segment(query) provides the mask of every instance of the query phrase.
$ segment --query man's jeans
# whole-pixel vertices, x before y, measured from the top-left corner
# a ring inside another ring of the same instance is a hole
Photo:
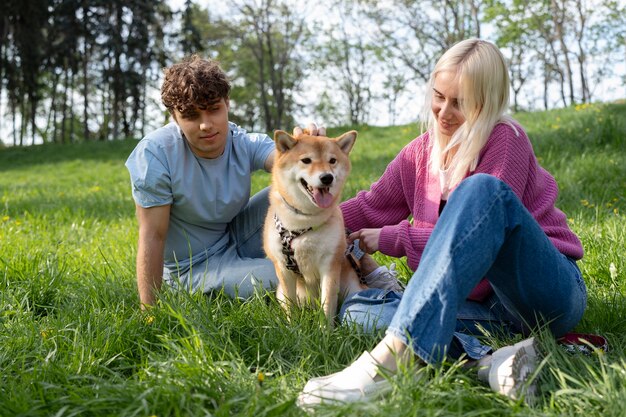
[[[229,237],[227,246],[219,248],[208,248],[209,256],[205,261],[194,265],[187,271],[183,271],[179,274],[175,271],[164,270],[164,278],[171,285],[178,288],[207,293],[222,289],[232,297],[236,296],[246,298],[252,295],[256,288],[272,289],[276,287],[278,282],[273,264],[266,256],[263,249],[262,234],[264,222],[269,206],[269,188],[265,188],[250,198],[248,204],[231,222],[227,231]]]
[[[586,306],[586,288],[580,271],[574,261],[559,252],[508,185],[496,178],[485,174],[476,174],[463,181],[451,195],[424,250],[418,269],[409,281],[404,294],[374,289],[369,289],[353,294],[343,304],[340,315],[344,322],[361,324],[368,330],[387,328],[387,332],[397,337],[412,348],[421,359],[432,364],[441,362],[446,354],[456,357],[464,351],[471,359],[478,359],[490,352],[490,348],[481,344],[474,336],[480,334],[479,326],[497,334],[524,333],[537,326],[546,325],[556,337],[571,330],[581,319]],[[484,276],[488,279],[494,290],[494,295],[482,303],[465,300],[471,291]]]

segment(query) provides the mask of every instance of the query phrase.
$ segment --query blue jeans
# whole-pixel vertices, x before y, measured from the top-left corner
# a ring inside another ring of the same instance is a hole
[[[208,251],[215,251],[204,261],[193,265],[189,270],[179,274],[165,269],[164,278],[172,286],[206,293],[223,289],[228,295],[246,298],[252,295],[257,287],[271,289],[277,287],[278,281],[273,264],[267,257],[263,249],[262,237],[264,221],[269,207],[269,187],[253,195],[244,209],[232,220],[227,229],[228,237],[228,244],[221,248],[209,248]]]
[[[581,273],[574,260],[560,253],[508,185],[496,178],[485,174],[476,174],[463,181],[451,195],[428,241],[416,272],[409,281],[404,294],[372,289],[365,290],[351,295],[343,304],[340,315],[343,321],[357,323],[369,330],[387,328],[387,333],[395,336],[411,347],[423,361],[433,364],[441,362],[447,354],[455,358],[464,351],[471,359],[478,359],[490,352],[490,348],[481,344],[474,336],[480,336],[478,325],[498,334],[525,333],[538,326],[546,325],[556,337],[571,330],[581,319],[586,306],[586,289]],[[482,303],[465,300],[471,291],[484,276],[488,279],[494,290],[494,295]]]

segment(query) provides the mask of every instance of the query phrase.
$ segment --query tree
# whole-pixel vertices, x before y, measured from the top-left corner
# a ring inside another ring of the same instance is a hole
[[[338,21],[326,22],[328,27],[316,31],[322,33],[323,39],[318,39],[313,62],[319,73],[323,75],[328,87],[333,93],[322,97],[325,101],[332,96],[334,102],[339,103],[336,107],[344,116],[344,122],[354,125],[366,123],[368,119],[370,103],[372,98],[372,77],[381,71],[375,71],[380,63],[377,57],[377,50],[367,38],[368,34],[359,27],[363,11],[358,9],[358,4],[344,1],[334,1],[330,7],[334,10]],[[321,109],[328,104],[317,107]]]
[[[459,41],[468,38],[481,36],[481,2],[477,0],[459,0],[442,2],[431,0],[420,1],[406,0],[400,0],[383,4],[377,0],[361,0],[369,10],[367,14],[370,20],[380,29],[380,47],[388,51],[391,59],[397,59],[410,69],[417,80],[427,81],[437,59],[450,47]]]
[[[495,24],[496,36],[495,43],[504,50],[505,55],[508,55],[507,62],[511,78],[511,87],[513,94],[513,111],[520,111],[519,95],[528,80],[534,75],[536,62],[542,62],[545,55],[537,50],[542,43],[535,32],[531,29],[532,25],[532,19],[529,13],[527,3],[522,1],[505,2],[496,0],[488,3],[485,12],[485,21]],[[537,59],[528,59],[532,55]]]
[[[525,79],[531,78],[534,74],[535,70],[539,69],[543,80],[543,100],[545,110],[556,103],[550,101],[555,82],[559,92],[561,105],[566,106],[579,102],[589,102],[592,98],[593,89],[592,80],[599,80],[610,72],[610,66],[603,65],[590,69],[588,60],[606,60],[615,44],[603,51],[601,44],[608,45],[607,40],[620,38],[617,33],[624,32],[618,18],[610,12],[613,2],[574,0],[544,0],[530,3],[518,0],[498,0],[489,2],[485,20],[496,24],[498,42],[510,49],[513,55],[510,62],[514,91],[517,96],[521,73],[516,65],[526,64]]]
[[[6,16],[3,21],[4,31],[7,35],[6,39],[12,44],[5,51],[6,61],[2,60],[7,78],[7,91],[13,114],[13,120],[14,134],[19,136],[19,142],[16,136],[14,141],[22,146],[29,129],[32,137],[37,132],[37,107],[42,97],[42,86],[41,79],[44,69],[44,55],[45,35],[48,24],[48,3],[41,0],[24,0],[19,2],[9,2],[5,7]],[[19,130],[16,126],[16,112],[20,113],[21,119]]]
[[[593,95],[594,87],[591,82],[597,83],[600,81],[616,75],[616,71],[626,60],[626,4],[622,1],[602,1],[599,7],[594,8],[596,17],[601,17],[590,24],[590,36],[594,46],[593,51],[596,53],[586,57],[588,62],[599,61],[601,63],[591,75],[591,81],[589,84],[590,95]],[[626,86],[626,74],[622,72],[621,77],[622,86]],[[626,90],[624,90],[624,97],[626,97]]]
[[[199,29],[199,25],[195,21],[194,16],[202,14],[202,10],[190,0],[185,0],[185,7],[182,16],[182,24],[180,38],[180,44],[185,55],[189,55],[202,53],[205,49],[202,39],[202,35]]]
[[[102,104],[104,117],[100,128],[100,139],[115,139],[132,136],[139,120],[143,120],[143,113],[145,109],[145,99],[146,84],[150,79],[150,72],[154,70],[154,63],[161,54],[158,48],[159,37],[163,32],[163,25],[167,23],[171,13],[162,0],[157,1],[137,0],[130,1],[120,0],[113,0],[102,4],[102,18],[98,30],[100,40],[98,50],[103,67],[101,71],[104,83],[103,100]]]
[[[228,72],[233,82],[233,88],[231,92],[231,117],[233,121],[251,129],[262,128],[269,132],[276,128],[292,124],[295,102],[294,95],[303,79],[306,62],[302,59],[300,51],[309,37],[305,22],[305,14],[298,11],[284,1],[278,0],[241,0],[229,4],[225,17],[211,17],[210,23],[202,31],[203,38],[209,46],[208,51],[213,57],[218,59]]]

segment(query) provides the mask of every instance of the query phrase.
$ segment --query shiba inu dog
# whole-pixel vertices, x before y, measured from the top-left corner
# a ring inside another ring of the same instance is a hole
[[[279,281],[276,296],[288,313],[293,303],[302,305],[319,299],[330,327],[337,312],[338,295],[363,288],[357,275],[345,257],[346,241],[343,218],[338,205],[341,200],[341,192],[351,167],[348,156],[356,140],[357,131],[350,131],[336,138],[304,134],[296,138],[281,130],[275,132],[276,154],[272,174],[272,183],[270,193],[270,205],[264,227],[264,250],[274,264]]]

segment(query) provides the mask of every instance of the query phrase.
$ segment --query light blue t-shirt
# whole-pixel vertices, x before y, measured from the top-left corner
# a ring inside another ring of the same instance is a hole
[[[229,123],[229,133],[224,153],[216,159],[207,159],[196,156],[191,150],[178,125],[173,122],[147,135],[142,139],[126,161],[126,166],[130,173],[133,199],[140,206],[146,208],[171,204],[170,221],[164,252],[165,267],[185,273],[190,265],[202,262],[228,244],[227,224],[248,204],[251,187],[251,172],[264,168],[265,161],[275,147],[273,140],[265,134],[250,134],[233,123]]]

